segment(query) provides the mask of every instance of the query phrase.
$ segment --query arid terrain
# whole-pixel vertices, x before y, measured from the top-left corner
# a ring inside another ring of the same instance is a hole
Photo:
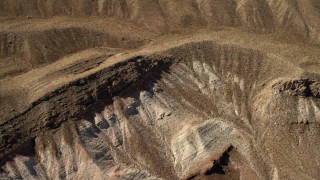
[[[115,180],[164,179],[168,180],[181,179],[295,179],[300,180],[319,179],[320,173],[320,0],[0,0],[0,179],[108,179]]]

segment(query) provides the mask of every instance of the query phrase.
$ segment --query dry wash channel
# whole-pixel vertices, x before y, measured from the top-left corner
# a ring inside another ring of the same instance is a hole
[[[119,56],[122,62],[112,66],[101,64],[91,70],[89,75],[73,80],[47,94],[31,104],[24,112],[15,117],[1,123],[1,129],[7,129],[6,135],[1,137],[1,178],[50,179],[54,178],[71,179],[85,178],[106,179],[155,179],[159,178],[170,179],[232,178],[255,179],[285,178],[314,179],[318,177],[320,170],[316,165],[320,159],[319,128],[320,115],[319,84],[316,80],[320,76],[306,73],[302,69],[276,55],[257,50],[244,48],[238,45],[220,44],[210,41],[181,42],[159,50],[156,45],[136,53]]]

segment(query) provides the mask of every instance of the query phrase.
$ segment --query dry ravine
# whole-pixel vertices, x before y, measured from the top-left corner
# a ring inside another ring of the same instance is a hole
[[[316,0],[297,1],[252,0],[226,1],[216,0],[212,3],[200,0],[180,1],[152,1],[134,0],[120,1],[106,0],[73,2],[56,0],[38,1],[0,1],[0,179],[186,179],[317,179],[320,175],[320,99],[320,81],[319,20],[319,4]]]

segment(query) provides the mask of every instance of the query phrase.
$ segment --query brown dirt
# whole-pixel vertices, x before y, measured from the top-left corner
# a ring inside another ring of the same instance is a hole
[[[317,0],[293,1],[257,0],[216,0],[212,1],[200,0],[158,0],[154,1],[138,0],[28,0],[2,0],[0,4],[0,179],[12,178],[17,179],[53,179],[58,173],[60,179],[138,179],[149,178],[176,179],[187,178],[204,179],[316,179],[320,173],[318,162],[320,158],[318,138],[320,118],[320,4]]]

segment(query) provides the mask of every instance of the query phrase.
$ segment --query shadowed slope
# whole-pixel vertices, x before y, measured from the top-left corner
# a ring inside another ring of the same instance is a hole
[[[229,160],[229,169],[235,169],[230,176],[252,179],[262,179],[291,177],[296,178],[317,177],[318,168],[309,164],[319,158],[319,154],[313,150],[320,148],[316,142],[320,103],[318,98],[301,98],[293,96],[280,86],[289,80],[303,75],[303,69],[276,55],[235,45],[222,45],[208,41],[187,42],[182,41],[161,50],[155,45],[141,51],[147,53],[161,53],[169,56],[141,57],[122,62],[131,77],[135,72],[134,67],[145,67],[141,66],[131,66],[129,62],[136,63],[146,62],[148,75],[139,70],[137,78],[129,88],[121,89],[115,94],[103,84],[97,83],[100,78],[105,79],[104,75],[94,69],[89,71],[95,74],[83,84],[65,86],[65,90],[59,91],[53,96],[33,107],[29,111],[34,114],[41,113],[36,107],[57,102],[63,106],[52,108],[62,112],[57,117],[52,115],[51,125],[46,118],[39,120],[44,114],[51,115],[44,111],[38,116],[38,124],[33,124],[36,120],[25,121],[32,116],[23,115],[21,120],[30,126],[35,138],[34,155],[15,155],[3,164],[4,176],[28,178],[32,177],[39,178],[51,177],[58,171],[61,178],[71,179],[88,176],[87,172],[95,173],[95,178],[165,178],[189,178],[206,175],[209,169],[214,172],[215,165],[231,146],[234,155]],[[87,86],[93,88],[96,95],[92,95],[90,90],[83,90],[81,96],[72,96],[71,102],[67,96],[69,91],[76,92]],[[163,61],[173,63],[169,69],[162,71],[154,65]],[[8,142],[21,142],[18,136],[8,137]],[[99,96],[100,92],[110,92],[113,96]],[[124,85],[126,76],[122,75],[119,85]],[[13,120],[1,125],[12,126]],[[19,145],[13,145],[10,150],[18,149]],[[91,95],[90,101],[81,99]],[[68,110],[81,108],[75,113]],[[57,130],[45,130],[55,126]],[[108,84],[112,81],[102,81]],[[299,157],[294,155],[304,153]],[[309,171],[303,171],[306,167]],[[102,63],[98,69],[103,67]],[[67,106],[62,105],[68,102]],[[43,137],[53,137],[48,139]]]

